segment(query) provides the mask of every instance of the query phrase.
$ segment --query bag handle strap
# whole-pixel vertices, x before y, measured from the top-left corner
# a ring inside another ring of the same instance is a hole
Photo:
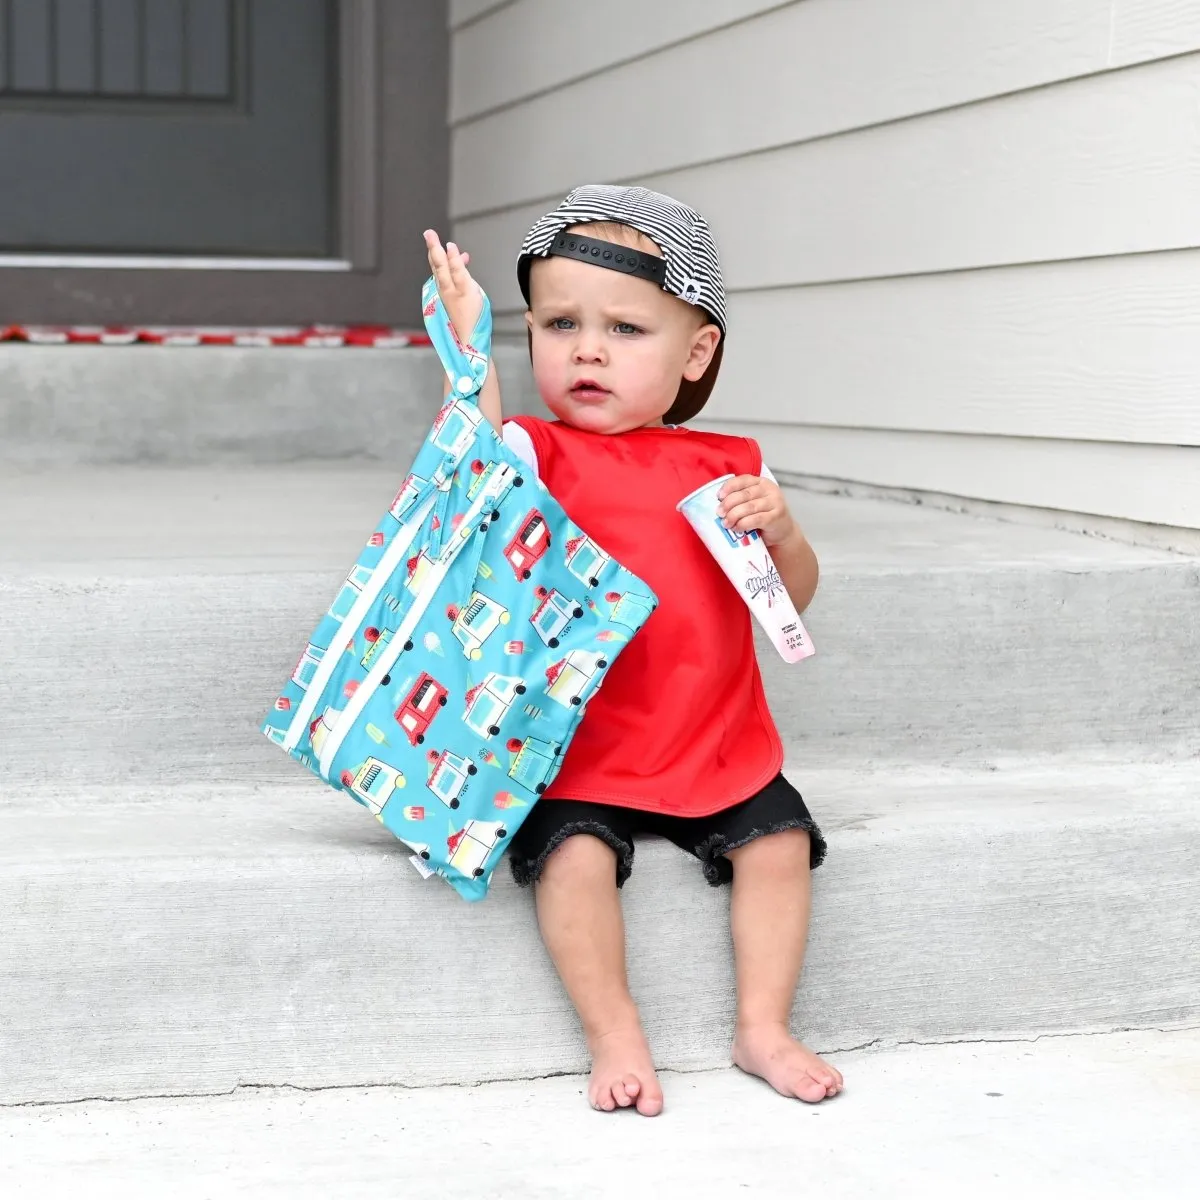
[[[493,324],[490,300],[480,287],[483,306],[469,340],[465,343],[456,335],[439,295],[435,279],[432,274],[423,285],[422,294],[424,324],[450,383],[452,398],[468,400],[478,394],[486,378],[490,364]]]

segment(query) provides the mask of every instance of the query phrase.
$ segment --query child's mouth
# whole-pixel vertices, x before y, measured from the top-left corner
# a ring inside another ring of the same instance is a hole
[[[572,386],[571,395],[577,399],[586,400],[600,400],[610,395],[609,391],[593,381],[583,380]]]

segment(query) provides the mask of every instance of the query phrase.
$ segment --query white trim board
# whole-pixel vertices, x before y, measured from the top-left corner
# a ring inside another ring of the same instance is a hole
[[[940,434],[818,428],[779,424],[707,421],[695,423],[697,428],[757,438],[772,470],[1037,507],[1200,530],[1200,448],[1128,445],[1036,439],[987,438]]]

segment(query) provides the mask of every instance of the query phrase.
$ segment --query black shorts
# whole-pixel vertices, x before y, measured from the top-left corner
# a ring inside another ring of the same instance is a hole
[[[523,887],[537,881],[549,856],[570,836],[589,833],[612,847],[617,856],[617,886],[621,887],[631,874],[635,834],[651,834],[665,837],[700,860],[708,883],[717,887],[732,880],[732,862],[724,855],[762,836],[790,829],[804,829],[811,837],[810,869],[815,869],[825,859],[826,842],[799,792],[780,774],[750,799],[707,816],[691,818],[665,815],[622,807],[564,799],[539,800],[512,839],[509,854],[514,880]]]

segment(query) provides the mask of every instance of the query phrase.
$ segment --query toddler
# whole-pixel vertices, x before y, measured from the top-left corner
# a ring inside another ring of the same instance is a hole
[[[626,977],[620,888],[631,873],[636,833],[663,835],[698,859],[710,885],[731,884],[731,925],[737,977],[737,1018],[732,1061],[788,1096],[815,1103],[842,1090],[842,1075],[790,1035],[789,1020],[806,944],[813,870],[825,857],[825,841],[799,793],[782,776],[783,745],[768,710],[754,649],[750,612],[675,505],[686,495],[719,475],[733,474],[721,492],[721,516],[730,530],[758,531],[797,610],[803,612],[817,588],[818,562],[753,440],[685,429],[711,393],[726,335],[726,303],[715,242],[701,214],[669,197],[641,188],[587,185],[576,189],[529,231],[518,260],[534,378],[555,422],[525,416],[503,421],[495,369],[490,370],[478,400],[484,415],[590,537],[655,590],[660,606],[611,667],[550,786],[512,840],[509,859],[517,883],[534,886],[541,937],[583,1024],[592,1059],[588,1099],[600,1110],[634,1107],[645,1116],[661,1112],[664,1098]],[[430,265],[449,319],[468,338],[482,309],[482,293],[468,272],[468,256],[430,230],[425,235]]]

